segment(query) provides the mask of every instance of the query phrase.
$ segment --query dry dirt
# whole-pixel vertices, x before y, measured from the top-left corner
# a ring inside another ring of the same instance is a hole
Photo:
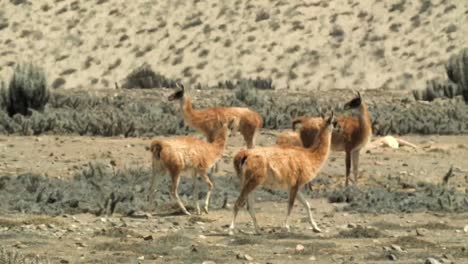
[[[86,214],[51,216],[4,212],[0,218],[0,244],[7,252],[18,251],[24,256],[42,256],[55,263],[197,263],[212,261],[219,263],[423,263],[429,256],[448,263],[463,263],[468,261],[468,248],[467,213],[437,213],[433,212],[370,214],[342,210],[345,204],[331,204],[325,199],[309,199],[317,222],[324,232],[319,235],[310,230],[306,218],[306,213],[299,203],[295,206],[292,217],[292,232],[288,235],[281,230],[281,224],[284,218],[286,206],[284,195],[263,195],[263,191],[256,196],[257,216],[264,233],[259,236],[248,234],[253,231],[249,216],[245,211],[241,211],[238,224],[242,232],[233,236],[227,236],[226,228],[231,219],[231,210],[214,206],[208,215],[188,217],[164,211],[137,214],[141,218],[118,215],[107,217]],[[149,144],[149,139],[102,138],[51,136],[30,137],[0,136],[1,158],[0,175],[16,175],[30,171],[55,177],[69,177],[90,161],[115,162],[117,169],[132,167],[149,166],[150,158],[144,147]],[[398,149],[379,148],[370,151],[362,156],[360,188],[378,185],[383,178],[390,176],[399,176],[410,182],[440,182],[450,165],[454,165],[455,176],[448,184],[462,191],[467,185],[468,167],[466,161],[468,155],[467,136],[406,136],[405,139],[419,146],[417,151],[406,147]],[[342,153],[333,153],[321,174],[331,177],[330,187],[343,184],[344,158]],[[229,145],[219,171],[215,177],[230,177],[233,173],[230,157],[242,146],[241,137],[230,137]],[[264,131],[257,141],[259,145],[271,145],[278,131]],[[235,197],[229,197],[229,205],[233,203]]]

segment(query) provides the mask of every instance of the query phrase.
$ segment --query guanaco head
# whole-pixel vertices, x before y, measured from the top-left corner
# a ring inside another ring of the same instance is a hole
[[[324,129],[326,129],[330,131],[334,130],[337,126],[337,122],[334,116],[334,112],[332,110],[330,117],[326,118],[324,118]]]
[[[179,89],[179,90],[170,95],[168,98],[169,101],[180,100],[184,97],[185,88],[184,87],[182,84],[177,84],[177,86]]]
[[[344,110],[356,109],[360,107],[362,103],[362,99],[360,94],[361,93],[357,92],[357,96],[348,102],[344,105]]]
[[[229,122],[223,122],[221,121],[217,122],[216,128],[214,134],[214,139],[221,139],[221,138],[225,140],[229,135],[229,132],[233,126],[234,120],[229,120]]]

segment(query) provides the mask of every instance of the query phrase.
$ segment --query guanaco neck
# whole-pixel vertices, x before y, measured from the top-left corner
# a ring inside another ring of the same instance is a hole
[[[191,120],[194,115],[195,111],[193,108],[192,102],[190,97],[186,96],[184,96],[180,101],[180,106],[182,110],[184,117],[184,119],[189,120]]]
[[[194,109],[193,108],[192,101],[190,97],[188,96],[184,96],[180,101],[180,105],[183,115],[184,120],[193,128],[198,129],[200,125],[198,121],[201,121],[199,113],[200,112]]]
[[[211,144],[213,145],[216,150],[216,156],[217,156],[221,155],[224,150],[226,144],[227,138],[227,129],[223,128],[223,131],[220,131],[218,135],[214,138],[214,140]]]
[[[314,159],[319,159],[320,163],[327,159],[330,151],[331,141],[332,135],[331,131],[325,131],[321,130],[317,136],[315,143],[308,149],[309,153],[312,154]]]
[[[371,132],[371,125],[370,114],[368,110],[367,105],[364,103],[362,103],[359,108],[359,121],[361,129],[364,130]]]

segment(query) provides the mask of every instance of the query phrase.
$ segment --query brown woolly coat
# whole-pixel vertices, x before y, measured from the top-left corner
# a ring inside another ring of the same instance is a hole
[[[360,113],[358,117],[347,116],[337,117],[337,126],[339,129],[333,132],[331,147],[332,151],[349,151],[349,152],[363,148],[370,140],[372,135],[372,127],[370,115],[367,109],[367,105],[364,102],[358,109],[359,113]],[[276,144],[279,144],[297,146],[303,146],[307,148],[313,145],[315,141],[314,140],[320,129],[320,123],[323,119],[319,117],[299,117],[293,120],[293,131],[297,123],[302,123],[298,133],[294,132],[284,132],[278,136]],[[301,144],[297,141],[299,137]]]
[[[223,131],[223,134],[218,136],[213,143],[210,143],[194,137],[183,136],[165,139],[156,139],[151,142],[150,150],[156,163],[160,170],[167,170],[172,175],[176,175],[183,171],[194,170],[199,173],[202,174],[206,173],[221,157],[225,146],[227,131]]]
[[[362,149],[370,140],[372,136],[372,126],[371,122],[370,115],[367,109],[367,105],[364,103],[358,108],[359,114],[358,118],[349,116],[345,117],[341,117],[337,118],[337,122],[340,128],[339,132],[334,132],[332,138],[332,147],[331,147],[333,151],[344,151],[349,152]]]
[[[249,144],[253,144],[254,136],[263,125],[263,120],[259,114],[247,108],[235,107],[218,107],[208,108],[201,110],[197,110],[193,109],[192,103],[189,97],[185,96],[181,102],[181,106],[185,121],[187,122],[189,126],[203,133],[210,142],[214,140],[215,126],[219,121],[225,123],[233,121],[233,132],[240,131],[248,143],[249,148]]]
[[[321,133],[315,146],[308,149],[302,147],[288,146],[278,146],[266,147],[244,150],[238,153],[234,159],[234,166],[237,173],[241,179],[241,184],[248,184],[249,181],[253,181],[255,185],[261,185],[270,188],[279,188],[288,190],[294,186],[299,187],[307,183],[313,179],[324,164],[328,157],[330,149],[331,133],[331,128],[324,128],[328,131]]]
[[[277,136],[276,145],[282,145],[301,146],[308,147],[312,146],[316,136],[320,130],[321,125],[323,121],[323,117],[308,117],[303,116],[295,118],[292,122],[292,131],[286,131]],[[302,124],[298,132],[296,132],[296,128],[297,124]]]

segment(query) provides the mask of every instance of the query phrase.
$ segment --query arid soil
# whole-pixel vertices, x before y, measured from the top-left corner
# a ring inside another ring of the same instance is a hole
[[[333,152],[312,192],[305,190],[313,209],[315,219],[324,232],[317,234],[310,230],[306,217],[306,212],[298,202],[294,209],[292,219],[292,233],[286,234],[281,228],[286,209],[286,197],[284,192],[259,190],[256,196],[257,217],[264,233],[259,236],[250,234],[253,230],[248,213],[241,211],[238,223],[241,233],[228,237],[226,229],[231,219],[231,206],[235,199],[236,191],[230,191],[227,208],[222,208],[222,195],[215,195],[212,208],[208,215],[196,216],[180,216],[168,200],[155,211],[143,210],[129,216],[118,213],[110,216],[86,213],[50,215],[23,213],[5,209],[0,218],[0,244],[5,252],[17,252],[23,256],[40,256],[39,260],[47,260],[53,263],[258,263],[421,263],[431,257],[446,263],[463,263],[468,261],[468,233],[467,210],[456,211],[420,210],[413,212],[359,213],[343,203],[331,203],[325,198],[314,198],[320,189],[339,190],[344,181],[344,154]],[[26,137],[0,136],[1,157],[0,174],[13,176],[28,172],[69,180],[91,161],[114,165],[114,170],[125,170],[132,167],[149,168],[150,157],[145,148],[149,143],[149,139],[102,138],[51,136]],[[416,185],[426,183],[439,184],[452,164],[454,176],[448,181],[451,188],[464,192],[467,185],[468,169],[466,161],[468,157],[467,136],[408,136],[403,138],[419,146],[416,150],[406,147],[398,149],[380,148],[370,150],[362,156],[361,175],[358,185],[360,189],[380,186],[390,178],[396,178],[410,186],[389,187],[395,192],[419,194]],[[230,157],[243,145],[240,136],[231,137],[219,171],[214,174],[217,192],[233,188],[234,180],[228,180],[233,174]],[[278,131],[264,131],[257,141],[259,145],[271,145]],[[160,188],[167,189],[168,182],[164,181]],[[191,197],[184,195],[184,199],[190,203]],[[183,184],[191,184],[187,177]]]

